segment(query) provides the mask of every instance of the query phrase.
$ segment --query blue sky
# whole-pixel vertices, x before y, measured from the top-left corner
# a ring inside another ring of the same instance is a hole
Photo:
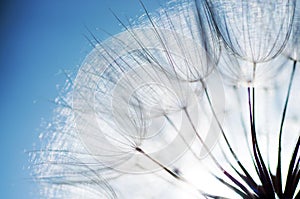
[[[71,70],[80,64],[91,49],[83,35],[88,33],[85,26],[89,27],[101,39],[107,37],[96,29],[101,28],[113,34],[120,32],[121,28],[109,10],[109,7],[122,18],[126,15],[132,18],[142,13],[140,3],[136,0],[54,0],[7,0],[1,1],[0,12],[1,34],[0,61],[0,87],[1,91],[0,102],[0,114],[1,124],[0,133],[1,163],[0,198],[13,199],[28,199],[37,198],[30,192],[36,192],[35,185],[30,180],[27,169],[28,163],[28,155],[23,151],[32,149],[34,143],[39,143],[38,136],[41,130],[40,125],[43,117],[46,121],[51,120],[52,111],[55,106],[50,101],[56,97],[58,93],[56,85],[62,85],[66,77],[58,71],[64,70]],[[148,0],[144,0],[150,11],[158,4],[152,3]]]

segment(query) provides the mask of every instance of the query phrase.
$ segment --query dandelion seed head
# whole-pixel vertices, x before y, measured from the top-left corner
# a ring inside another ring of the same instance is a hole
[[[65,88],[54,102],[60,106],[54,110],[55,116],[41,137],[43,144],[42,149],[32,152],[33,174],[41,186],[41,195],[47,198],[145,198],[216,198],[221,197],[239,198],[247,196],[251,198],[267,198],[268,187],[265,182],[269,177],[278,178],[271,171],[276,170],[278,131],[278,127],[272,123],[279,124],[282,116],[278,107],[284,104],[288,75],[286,64],[290,62],[285,56],[294,56],[290,51],[284,51],[284,56],[278,56],[286,45],[290,32],[293,38],[296,34],[291,27],[293,15],[293,1],[283,0],[272,3],[265,3],[261,1],[174,1],[167,3],[168,8],[159,9],[154,13],[147,13],[136,20],[129,20],[129,25],[123,27],[124,31],[101,42],[92,34],[93,40],[89,40],[93,48],[83,62],[74,78],[68,75]],[[284,133],[282,146],[288,145],[289,137],[294,140],[291,146],[282,148],[282,154],[291,154],[298,135],[299,105],[291,99],[294,108],[285,119],[284,132],[297,132],[290,136]],[[273,163],[264,180],[261,173],[263,162]],[[282,180],[287,180],[288,164],[282,163]],[[263,156],[259,161],[252,156],[258,145]],[[289,162],[290,155],[282,158],[282,162]],[[272,193],[275,198],[280,198],[279,194]],[[254,96],[254,90],[260,98]],[[294,80],[299,83],[299,77]]]

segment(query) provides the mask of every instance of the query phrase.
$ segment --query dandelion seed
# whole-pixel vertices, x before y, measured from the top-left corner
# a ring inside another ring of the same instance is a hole
[[[241,59],[239,64],[232,65],[232,69],[225,69],[232,71],[233,76],[234,78],[239,73],[242,84],[248,81],[248,86],[253,86],[257,82],[256,77],[257,70],[266,71],[265,69],[257,69],[262,67],[260,63],[267,62],[277,57],[284,49],[291,33],[295,7],[295,0],[280,1],[282,0],[271,3],[264,1],[208,1],[211,12],[219,34],[225,45],[224,49],[229,51],[227,55],[234,59]],[[272,69],[271,73],[277,72],[276,69]],[[248,66],[248,62],[252,63],[252,67]],[[222,67],[220,68],[228,68],[228,66]]]

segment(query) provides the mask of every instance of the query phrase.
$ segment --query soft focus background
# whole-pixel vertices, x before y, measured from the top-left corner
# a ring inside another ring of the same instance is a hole
[[[142,11],[141,6],[137,0],[132,1],[126,0],[52,0],[1,0],[0,7],[1,46],[0,51],[0,86],[1,90],[0,109],[1,128],[0,133],[1,163],[0,198],[11,199],[28,199],[36,198],[36,186],[32,181],[27,168],[29,164],[27,151],[33,150],[33,145],[39,143],[38,135],[43,130],[42,123],[51,120],[52,111],[55,106],[52,101],[58,94],[59,89],[57,85],[63,85],[66,78],[62,70],[75,70],[81,63],[91,48],[84,36],[89,34],[86,27],[102,39],[108,37],[99,28],[103,29],[112,34],[116,34],[122,29],[109,9],[110,8],[123,20],[141,15]],[[158,5],[157,1],[143,0],[150,12]]]

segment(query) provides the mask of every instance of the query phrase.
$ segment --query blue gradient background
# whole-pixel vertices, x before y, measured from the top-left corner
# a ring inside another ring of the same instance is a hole
[[[59,72],[63,69],[72,70],[81,63],[91,48],[83,35],[88,33],[85,25],[93,31],[97,28],[101,28],[113,34],[120,32],[121,28],[109,9],[110,7],[121,19],[126,20],[125,15],[134,18],[142,13],[141,6],[137,0],[25,0],[2,0],[0,6],[1,40],[0,55],[0,87],[1,91],[0,102],[0,131],[1,163],[0,198],[7,199],[22,199],[37,198],[36,194],[37,190],[36,185],[31,181],[28,169],[28,156],[24,151],[33,149],[33,143],[39,143],[38,136],[41,130],[40,125],[43,117],[47,122],[51,120],[52,111],[55,106],[51,101],[59,94],[56,85],[62,85],[65,80],[65,76]],[[157,2],[153,3],[148,0],[143,0],[150,11],[157,7]],[[103,39],[105,34],[95,30],[96,35]]]

